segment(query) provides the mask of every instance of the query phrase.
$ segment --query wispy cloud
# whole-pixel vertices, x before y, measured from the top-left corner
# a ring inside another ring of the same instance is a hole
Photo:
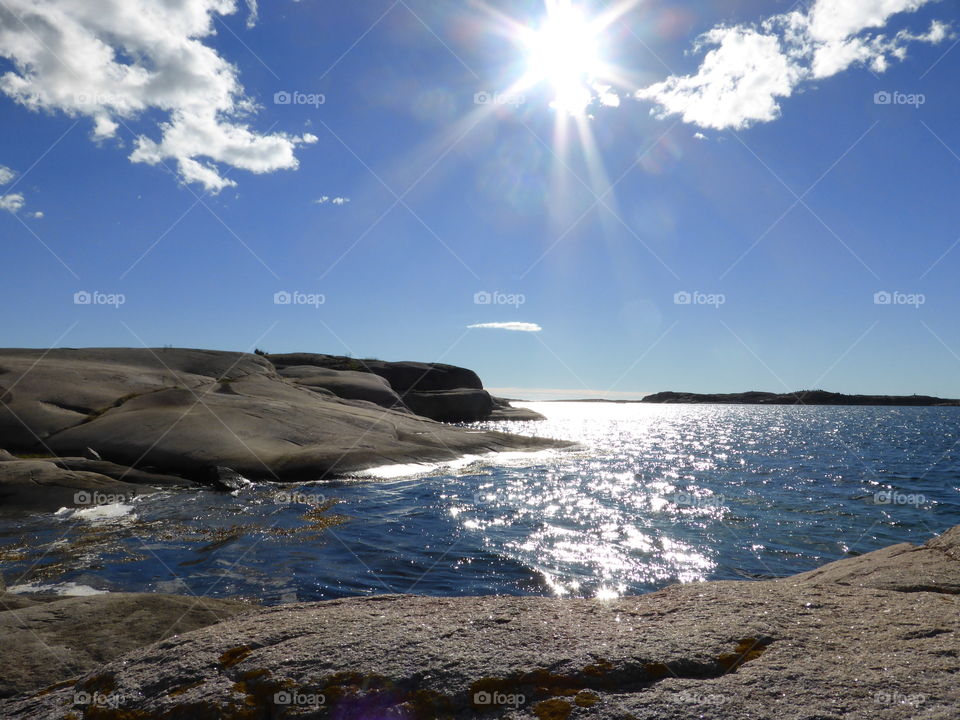
[[[0,57],[10,60],[13,69],[0,76],[0,91],[28,109],[91,118],[96,141],[116,137],[121,122],[130,122],[139,117],[160,118],[153,127],[153,138],[145,133],[136,136],[130,160],[155,165],[171,160],[183,182],[196,183],[214,194],[237,183],[223,174],[222,165],[262,174],[297,167],[296,146],[317,141],[315,135],[263,134],[249,127],[249,118],[258,106],[239,82],[237,68],[204,41],[216,34],[215,17],[238,12],[233,0],[193,0],[189,2],[156,2],[152,0],[106,0],[94,3],[84,0],[4,0],[0,5]],[[255,21],[255,3],[249,3],[250,19]]]
[[[471,329],[496,329],[521,332],[539,332],[543,329],[538,324],[526,322],[493,322],[489,323],[479,323],[466,326]]]
[[[16,176],[16,172],[8,167],[0,165],[0,185],[4,185],[9,183]]]
[[[258,13],[258,0],[245,0],[248,8],[248,16],[246,22],[246,26],[249,30],[256,26],[259,18]]]
[[[636,92],[637,98],[652,101],[657,116],[681,115],[684,121],[704,128],[739,129],[757,122],[768,122],[780,117],[780,100],[789,97],[800,84],[829,77],[854,66],[865,66],[877,73],[885,71],[892,60],[905,60],[909,43],[939,44],[952,35],[947,24],[935,20],[926,33],[918,35],[902,30],[891,36],[870,32],[886,25],[893,15],[915,11],[934,0],[816,0],[806,9],[773,16],[757,25],[717,26],[700,36],[693,48],[697,53],[709,48],[696,74],[672,77]]]
[[[341,197],[339,196],[335,197],[323,196],[314,201],[317,204],[331,204],[337,206],[342,206],[351,202],[351,198]]]

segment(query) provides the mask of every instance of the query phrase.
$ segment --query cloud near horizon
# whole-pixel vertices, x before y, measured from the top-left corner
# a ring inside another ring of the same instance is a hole
[[[0,56],[12,61],[15,70],[0,75],[0,91],[30,110],[62,113],[93,120],[93,140],[115,139],[120,125],[157,110],[164,115],[157,123],[159,140],[140,133],[135,138],[130,161],[156,165],[171,161],[183,183],[196,183],[212,194],[237,184],[223,174],[223,166],[260,173],[297,169],[296,146],[317,142],[315,135],[261,134],[251,128],[247,120],[258,108],[239,82],[237,69],[203,41],[216,33],[215,18],[237,12],[237,0],[200,0],[160,3],[149,0],[104,0],[94,3],[87,0],[5,0],[0,5]],[[256,21],[256,2],[248,2],[249,26]]]
[[[868,32],[885,26],[891,17],[900,13],[913,12],[936,0],[816,0],[806,9],[773,16],[756,25],[716,26],[699,37],[694,47],[697,53],[709,48],[696,74],[671,77],[636,92],[636,98],[654,102],[653,113],[660,118],[679,114],[685,122],[709,129],[740,129],[758,122],[771,122],[780,116],[780,100],[791,96],[796,88],[803,83],[830,77],[854,66],[864,66],[877,73],[885,72],[892,60],[904,61],[909,43],[939,44],[952,36],[950,25],[935,20],[924,34],[918,35],[902,30],[891,36]]]
[[[539,332],[543,329],[538,324],[526,322],[492,322],[488,323],[479,323],[466,326],[469,329],[496,329],[520,332]]]

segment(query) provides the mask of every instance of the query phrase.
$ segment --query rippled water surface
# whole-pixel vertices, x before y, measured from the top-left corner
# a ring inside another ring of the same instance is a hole
[[[485,423],[478,426],[573,440],[581,444],[574,450],[479,457],[443,467],[400,468],[374,473],[377,478],[288,486],[258,485],[237,494],[167,493],[139,498],[131,503],[0,522],[0,554],[7,583],[23,590],[51,588],[66,592],[125,590],[247,596],[271,603],[389,592],[452,595],[500,593],[608,596],[649,591],[674,582],[783,576],[901,541],[921,542],[960,521],[960,408],[876,408],[622,405],[591,403],[529,403],[549,420],[524,423]]]

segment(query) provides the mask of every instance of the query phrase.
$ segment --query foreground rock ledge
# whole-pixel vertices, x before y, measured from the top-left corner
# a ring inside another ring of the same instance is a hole
[[[0,698],[28,689],[49,685],[84,672],[123,653],[165,638],[219,622],[256,607],[241,602],[160,594],[113,593],[81,597],[66,598],[0,594],[0,650]]]
[[[656,593],[612,601],[506,597],[450,598],[383,596],[294,605],[259,610],[128,653],[74,681],[0,703],[0,716],[13,719],[62,718],[198,719],[335,718],[339,720],[457,717],[562,718],[763,718],[821,720],[851,718],[955,720],[960,702],[960,526],[921,547],[900,545],[790,578],[759,582],[715,582],[673,586]]]

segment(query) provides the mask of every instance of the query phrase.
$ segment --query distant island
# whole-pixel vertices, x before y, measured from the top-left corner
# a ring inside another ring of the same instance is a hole
[[[638,402],[668,404],[695,404],[700,403],[721,404],[768,405],[831,405],[854,406],[960,406],[960,400],[920,395],[899,396],[887,395],[851,395],[820,390],[805,390],[791,393],[776,393],[757,391],[721,394],[708,394],[668,391],[646,396]]]
[[[640,399],[616,399],[594,398],[548,400],[544,402],[562,402],[628,404],[646,403],[657,404],[720,404],[743,405],[805,405],[822,406],[826,405],[847,406],[960,406],[960,399],[948,399],[922,395],[897,396],[891,395],[851,395],[820,390],[803,390],[789,393],[777,393],[758,391],[750,391],[739,393],[701,393],[666,391],[648,395]]]

